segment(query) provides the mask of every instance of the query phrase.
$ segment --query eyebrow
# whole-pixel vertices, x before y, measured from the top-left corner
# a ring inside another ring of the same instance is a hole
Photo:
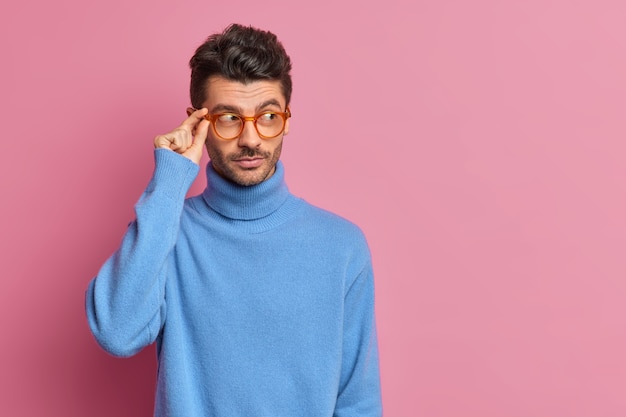
[[[217,112],[230,112],[239,114],[243,113],[241,107],[225,104],[220,104],[222,103],[216,105],[211,109],[210,113],[213,114]],[[275,99],[270,99],[263,102],[256,107],[256,111],[257,113],[263,109],[270,106],[275,106],[281,108],[280,103]]]

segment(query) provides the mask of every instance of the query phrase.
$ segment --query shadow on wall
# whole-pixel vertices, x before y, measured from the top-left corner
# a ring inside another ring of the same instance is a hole
[[[107,244],[95,242],[91,244],[84,238],[74,238],[66,253],[77,253],[89,245],[92,252],[99,254],[78,261],[69,256],[61,262],[58,270],[67,272],[66,276],[72,277],[69,284],[55,294],[55,300],[46,319],[51,324],[39,335],[40,339],[30,357],[38,359],[38,366],[29,365],[36,384],[36,392],[42,397],[35,411],[27,415],[82,416],[98,417],[113,416],[125,417],[148,416],[153,414],[154,391],[157,368],[155,346],[151,345],[131,358],[117,358],[110,355],[98,346],[89,329],[84,309],[84,295],[90,273],[106,251]]]
[[[87,286],[102,264],[118,246],[128,224],[134,218],[133,207],[147,183],[153,168],[152,143],[154,126],[142,121],[136,128],[122,129],[110,146],[103,146],[104,133],[97,134],[85,143],[80,153],[75,149],[54,154],[56,168],[35,173],[40,179],[37,190],[29,193],[43,203],[27,220],[15,226],[22,229],[21,238],[28,250],[13,259],[17,278],[9,308],[15,309],[17,318],[7,330],[13,343],[3,352],[8,364],[6,371],[12,380],[3,387],[2,414],[28,416],[45,415],[70,417],[149,416],[153,413],[154,392],[157,363],[154,345],[150,346],[132,358],[114,358],[99,347],[88,328],[84,305]],[[83,115],[87,124],[95,124],[103,112],[93,111]],[[112,116],[132,115],[133,103],[126,103]],[[129,120],[119,120],[120,126],[131,125]]]
[[[72,410],[75,415],[87,415],[95,417],[116,416],[149,416],[153,414],[154,393],[156,370],[156,353],[153,345],[131,358],[122,359],[109,356],[91,343],[81,354],[80,360],[74,362],[77,367],[74,373],[72,382],[76,384],[76,410]]]

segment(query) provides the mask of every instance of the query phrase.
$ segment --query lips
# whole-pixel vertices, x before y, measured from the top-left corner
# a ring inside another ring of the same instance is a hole
[[[264,158],[260,157],[254,157],[250,158],[246,157],[247,158],[242,158],[234,159],[233,162],[240,167],[244,169],[253,169],[258,167],[262,165],[264,160]]]

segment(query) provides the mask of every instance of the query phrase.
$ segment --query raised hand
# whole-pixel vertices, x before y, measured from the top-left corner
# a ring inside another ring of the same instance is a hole
[[[181,125],[167,134],[155,136],[154,143],[155,148],[165,148],[176,152],[186,157],[198,165],[202,156],[203,149],[207,136],[210,122],[204,118],[208,113],[208,109],[204,108],[199,110],[188,109],[189,117],[183,121]]]

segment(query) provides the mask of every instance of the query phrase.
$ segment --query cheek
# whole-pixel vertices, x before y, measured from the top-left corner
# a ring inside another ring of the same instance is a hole
[[[272,154],[274,155],[274,159],[277,160],[280,156],[282,149],[282,137],[281,139],[276,146],[274,146],[272,150]]]
[[[211,133],[207,138],[205,146],[209,155],[220,155],[227,154],[232,146],[232,141],[226,141],[215,138]]]
[[[211,138],[207,138],[207,140],[205,144],[206,149],[210,159],[214,160],[221,156],[223,152],[218,145],[217,145],[215,140]]]

